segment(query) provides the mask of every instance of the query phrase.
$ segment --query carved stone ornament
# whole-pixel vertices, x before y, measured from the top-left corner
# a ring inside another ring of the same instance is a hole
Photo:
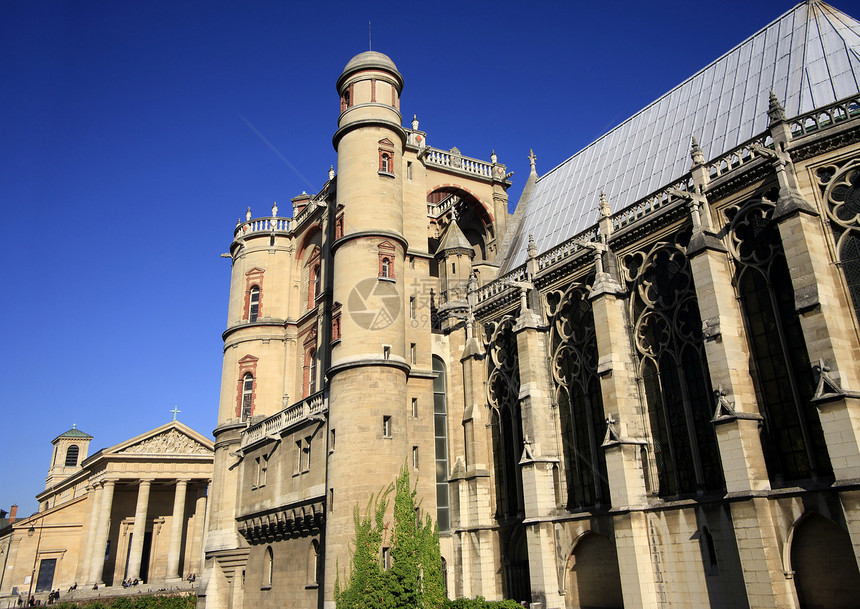
[[[212,453],[208,448],[174,429],[167,432],[145,440],[129,447],[121,451],[122,453],[137,454],[195,454],[204,455]]]

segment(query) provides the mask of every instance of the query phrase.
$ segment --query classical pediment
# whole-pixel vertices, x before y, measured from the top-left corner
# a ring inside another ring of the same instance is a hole
[[[146,438],[120,449],[116,454],[166,455],[212,455],[212,449],[174,428]]]

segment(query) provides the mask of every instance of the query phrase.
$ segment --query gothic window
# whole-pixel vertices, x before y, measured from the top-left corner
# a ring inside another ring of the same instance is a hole
[[[521,471],[518,465],[523,449],[522,423],[519,399],[519,373],[516,340],[513,333],[514,317],[507,316],[498,322],[491,322],[485,325],[489,372],[487,387],[488,402],[491,408],[491,424],[496,494],[497,518],[504,519],[522,517],[523,511]]]
[[[714,428],[710,421],[713,415],[710,379],[703,345],[702,326],[689,262],[680,244],[663,242],[654,245],[650,251],[630,254],[623,259],[624,273],[631,289],[630,310],[633,323],[634,341],[646,398],[654,459],[658,475],[658,495],[665,496],[691,493],[699,490],[715,490],[725,487]],[[679,234],[678,241],[686,241],[686,234]]]
[[[77,466],[79,454],[79,447],[76,445],[72,445],[67,448],[65,462],[65,466],[70,466],[72,467]]]
[[[597,348],[592,310],[588,298],[589,286],[574,284],[565,291],[556,291],[546,295],[551,314],[553,355],[551,364],[555,390],[555,397],[561,419],[565,477],[567,485],[567,507],[571,509],[609,504],[605,456],[601,445],[605,432],[605,418],[602,407],[602,398],[597,370]]]
[[[755,200],[742,207],[728,210],[731,253],[737,264],[735,281],[745,319],[752,358],[752,372],[761,413],[764,418],[762,442],[770,479],[774,485],[820,476],[831,476],[832,472],[821,426],[815,409],[810,402],[815,390],[815,384],[803,334],[795,307],[792,283],[776,224],[771,220],[774,204],[765,200]]]
[[[841,167],[830,165],[817,170],[816,177],[823,191],[825,207],[837,245],[838,262],[841,267],[856,317],[860,321],[860,159],[856,159]]]
[[[318,584],[319,558],[319,542],[316,540],[312,540],[309,548],[307,570],[307,578],[308,586],[314,586]]]
[[[249,306],[248,321],[253,322],[258,320],[260,296],[260,289],[258,286],[254,286],[250,289],[249,298]]]
[[[243,378],[242,389],[241,414],[241,420],[247,420],[251,416],[253,399],[254,379],[253,375],[251,373],[247,373]]]
[[[445,368],[441,359],[434,355],[432,361],[433,371],[436,375],[433,381],[434,405],[435,467],[435,474],[437,501],[437,522],[440,531],[448,531],[450,527],[450,510],[448,482],[448,456],[447,423],[446,380]],[[413,399],[413,412],[417,415],[417,399]]]

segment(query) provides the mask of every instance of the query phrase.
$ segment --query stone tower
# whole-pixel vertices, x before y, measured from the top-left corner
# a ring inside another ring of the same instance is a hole
[[[46,480],[46,489],[57,484],[78,470],[82,461],[87,457],[89,444],[93,437],[79,430],[78,430],[74,424],[72,428],[56,437],[52,442],[54,447],[52,453],[51,463]]]
[[[325,573],[327,606],[333,606],[332,590],[338,557],[343,571],[344,553],[353,535],[353,506],[365,509],[369,496],[394,480],[403,465],[415,466],[421,453],[432,463],[433,435],[429,425],[419,426],[412,418],[411,401],[414,396],[428,404],[432,398],[429,374],[422,378],[413,377],[418,367],[430,369],[429,330],[424,330],[425,338],[410,323],[410,307],[415,308],[415,299],[408,294],[409,277],[416,276],[414,256],[407,265],[409,218],[426,216],[426,209],[409,210],[404,204],[405,162],[403,158],[406,135],[398,105],[404,80],[393,62],[381,52],[363,52],[349,61],[337,82],[342,107],[333,141],[338,157],[337,186],[338,219],[337,234],[333,246],[333,300],[344,305],[340,341],[333,345],[328,376],[330,387],[330,429],[337,439],[336,450],[330,451],[328,460]],[[432,476],[426,475],[424,482],[425,509],[432,509]]]

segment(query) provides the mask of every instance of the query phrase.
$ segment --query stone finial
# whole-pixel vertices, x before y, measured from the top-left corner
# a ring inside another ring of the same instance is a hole
[[[333,164],[332,163],[328,172],[329,180],[333,180],[335,176],[335,172],[333,168]]]
[[[478,287],[478,280],[475,271],[472,271],[468,279],[467,286],[467,295],[477,291]]]
[[[240,218],[238,219],[237,220],[236,225],[237,229],[241,224],[241,218]]]
[[[419,127],[419,122],[417,118],[417,114],[414,114],[413,117],[411,124],[412,128],[412,130],[417,131]]]
[[[600,217],[603,218],[611,216],[611,208],[608,199],[605,194],[602,190],[600,194],[599,209]]]
[[[495,164],[496,162],[497,164],[497,156],[494,150],[492,150],[490,157],[491,163]]]
[[[272,207],[272,216],[275,217],[277,216],[278,212],[278,207],[276,201],[274,201]]]
[[[530,164],[530,174],[537,175],[536,168],[536,158],[537,158],[532,149],[530,149],[530,153],[528,157]]]
[[[534,258],[538,255],[538,251],[532,234],[529,234],[527,249],[528,258]]]
[[[251,220],[252,216],[252,214],[250,206],[247,208],[246,215],[246,220],[249,221]]]
[[[695,136],[691,136],[691,146],[690,155],[693,162],[694,166],[703,165],[705,161],[704,157],[703,152]]]
[[[776,123],[784,121],[786,119],[785,110],[774,92],[771,90],[769,94],[769,100],[768,115],[770,119],[770,124],[772,125]]]

